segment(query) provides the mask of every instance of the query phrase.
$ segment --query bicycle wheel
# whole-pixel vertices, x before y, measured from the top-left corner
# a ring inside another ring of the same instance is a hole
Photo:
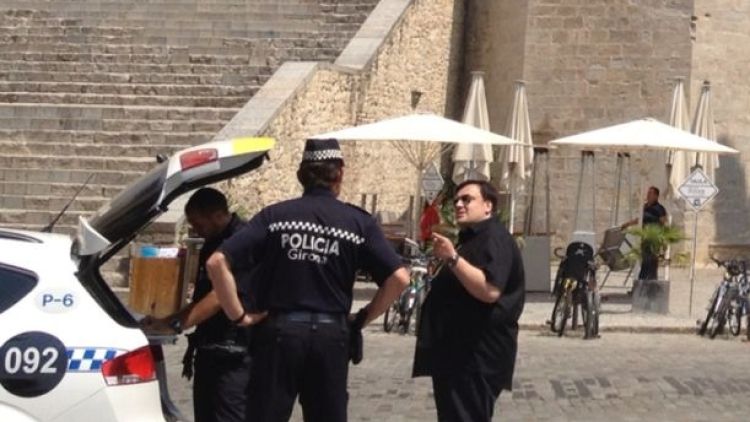
[[[736,337],[740,335],[742,322],[741,320],[742,314],[740,308],[735,306],[730,306],[728,312],[728,318],[729,328],[732,335]]]
[[[706,334],[708,327],[708,325],[711,320],[713,316],[714,311],[716,308],[716,303],[718,299],[718,294],[721,287],[717,287],[714,291],[711,299],[709,302],[710,304],[707,310],[707,314],[705,318],[701,323],[698,330],[697,334],[702,336]]]
[[[728,309],[728,302],[725,294],[720,294],[718,298],[717,297],[716,307],[712,315],[708,325],[708,332],[711,339],[715,338],[718,333],[723,330],[726,321]]]
[[[398,300],[395,300],[391,305],[386,311],[384,316],[383,325],[384,331],[388,333],[392,331],[397,322],[398,318]]]
[[[419,328],[421,323],[422,309],[423,304],[426,296],[425,288],[423,287],[418,290],[416,304],[415,302],[414,317],[414,330],[415,336],[419,332]]]
[[[567,321],[570,315],[570,292],[564,292],[558,296],[553,309],[553,318],[551,326],[553,332],[557,333],[559,336],[563,336]]]
[[[595,292],[587,291],[585,295],[585,308],[583,311],[582,315],[585,315],[584,320],[584,339],[591,339],[597,337],[598,325],[598,310],[594,295]]]

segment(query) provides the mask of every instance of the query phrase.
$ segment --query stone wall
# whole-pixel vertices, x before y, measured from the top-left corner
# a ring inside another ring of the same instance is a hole
[[[691,111],[695,109],[703,80],[710,80],[712,87],[712,102],[715,114],[717,138],[723,143],[741,151],[739,156],[720,156],[720,166],[715,175],[715,182],[721,191],[707,209],[699,214],[699,248],[696,255],[700,257],[707,256],[708,244],[750,244],[750,206],[748,196],[748,184],[750,180],[747,167],[750,155],[750,84],[746,75],[750,67],[750,2],[734,0],[695,0],[694,20],[695,32],[691,80]],[[692,215],[687,217],[689,230],[692,235]],[[741,255],[748,256],[746,247]]]
[[[690,76],[691,62],[690,18],[692,13],[692,1],[677,2],[666,0],[639,2],[620,0],[573,2],[551,0],[503,1],[487,3],[471,0],[468,16],[475,19],[468,24],[476,26],[478,46],[472,48],[468,62],[486,66],[490,76],[487,82],[489,107],[495,131],[504,128],[504,119],[512,101],[512,79],[521,78],[527,82],[532,129],[535,143],[542,144],[553,138],[649,116],[662,120],[667,119],[674,77]],[[552,228],[557,234],[557,243],[568,241],[572,229],[579,172],[580,152],[561,149],[553,152],[550,160],[551,186]],[[596,180],[597,232],[601,233],[609,224],[615,185],[613,153],[597,154],[595,177],[586,176],[583,186],[585,210],[591,208],[591,191]],[[649,184],[665,187],[663,159],[658,153],[634,154],[632,178],[634,187],[629,198],[623,193],[621,209],[627,209],[627,200],[635,207],[640,203]],[[580,221],[591,221],[591,211],[581,214]],[[518,54],[519,43],[523,43],[523,54]],[[629,217],[621,212],[619,221]]]
[[[223,138],[242,135],[264,134],[276,137],[279,144],[271,154],[272,162],[257,173],[233,180],[228,187],[231,196],[251,213],[272,202],[298,195],[300,191],[295,174],[306,136],[411,112],[411,90],[423,92],[416,111],[430,111],[441,115],[454,112],[455,84],[461,63],[460,47],[463,10],[461,0],[382,0],[334,65],[319,63],[286,63],[216,137]],[[352,142],[343,145],[346,163],[343,199],[358,204],[361,194],[378,194],[378,210],[402,213],[408,208],[408,196],[414,193],[417,172],[389,143]]]

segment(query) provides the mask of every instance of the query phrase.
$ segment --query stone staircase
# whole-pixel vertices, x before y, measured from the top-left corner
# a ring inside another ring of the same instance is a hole
[[[334,60],[377,3],[373,0],[0,0],[0,226],[37,230],[48,224],[91,175],[91,180],[55,227],[56,232],[73,233],[79,216],[88,216],[154,165],[156,154],[169,154],[186,147],[211,140],[286,60]],[[106,279],[113,285],[126,285],[127,261],[125,255],[108,263]],[[172,242],[175,229],[161,227],[148,235],[149,241]]]
[[[167,154],[211,139],[270,77],[278,66],[288,60],[334,60],[379,1],[371,0],[0,0],[0,226],[37,229],[47,224],[92,173],[92,179],[55,228],[55,232],[73,232],[78,216],[92,213],[124,187],[154,165],[156,153]]]

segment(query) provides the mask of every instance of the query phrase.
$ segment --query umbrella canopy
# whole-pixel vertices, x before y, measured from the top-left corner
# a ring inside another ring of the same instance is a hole
[[[533,145],[527,98],[524,81],[516,81],[514,89],[514,99],[512,109],[508,119],[506,132],[509,137],[518,141],[526,147],[518,146],[503,147],[500,154],[501,160],[504,164],[503,178],[508,179],[512,175],[521,179],[525,178],[530,166],[533,161]]]
[[[716,140],[714,117],[710,99],[710,81],[704,81],[695,115],[692,124],[692,132],[697,135],[715,142]],[[719,160],[717,154],[697,153],[692,164],[701,166],[708,177],[713,180],[715,169],[719,167]]]
[[[590,131],[558,139],[550,142],[551,145],[576,147],[587,150],[610,150],[624,152],[636,150],[676,150],[698,152],[725,153],[738,153],[737,150],[665,124],[651,118],[647,118]]]
[[[674,127],[681,130],[686,131],[690,130],[689,125],[689,116],[686,98],[684,88],[684,78],[677,78],[674,89],[669,118],[669,124]],[[666,163],[669,167],[668,182],[672,192],[676,192],[679,187],[690,173],[691,161],[687,153],[683,151],[670,150],[667,152]]]
[[[452,178],[457,184],[469,179],[489,181],[490,177],[490,164],[493,160],[491,144],[458,144],[455,149],[453,155],[454,166]],[[490,127],[483,76],[483,72],[472,72],[472,81],[463,116],[463,123],[485,130],[489,131]]]
[[[403,141],[436,142],[459,144],[512,145],[520,144],[517,141],[497,134],[449,119],[432,114],[411,114],[404,116],[387,119],[377,122],[312,136],[313,139],[321,139],[334,138],[340,141]]]

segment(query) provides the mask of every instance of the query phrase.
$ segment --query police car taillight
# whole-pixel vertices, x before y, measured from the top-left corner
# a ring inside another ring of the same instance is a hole
[[[123,385],[141,383],[155,380],[156,376],[154,360],[150,346],[145,346],[107,361],[102,364],[101,370],[107,385]]]
[[[182,171],[195,167],[218,160],[218,151],[215,149],[200,149],[185,153],[180,156],[180,161]]]

